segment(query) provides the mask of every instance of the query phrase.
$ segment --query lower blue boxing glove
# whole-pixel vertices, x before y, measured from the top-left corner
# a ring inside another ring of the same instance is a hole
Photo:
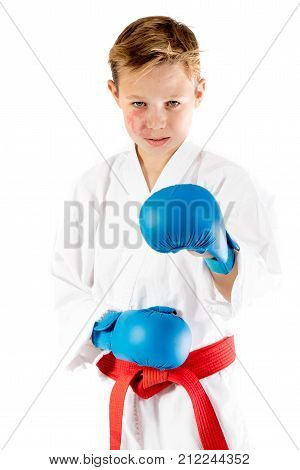
[[[110,350],[117,358],[133,362],[141,366],[145,366],[157,368],[161,370],[170,369],[178,367],[185,361],[190,351],[192,340],[191,330],[185,321],[176,315],[176,310],[168,307],[155,306],[150,308],[138,310],[129,310],[121,312],[113,311],[106,312],[102,319],[94,324],[92,335],[92,342],[97,347]]]
[[[192,184],[180,184],[164,188],[152,194],[144,203],[140,212],[139,222],[142,235],[151,248],[162,253],[175,252],[186,249],[198,252],[202,254],[206,252],[211,254],[213,258],[204,258],[205,262],[212,271],[223,274],[228,274],[232,270],[235,260],[235,250],[240,250],[239,246],[230,236],[226,230],[221,210],[214,196],[206,189],[200,186]]]

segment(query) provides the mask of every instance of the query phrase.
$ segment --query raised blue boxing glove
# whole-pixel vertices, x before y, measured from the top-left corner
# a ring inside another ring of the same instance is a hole
[[[139,222],[142,235],[151,248],[162,253],[175,252],[186,249],[198,252],[202,254],[206,252],[211,254],[213,258],[204,258],[205,262],[211,270],[217,273],[228,274],[233,268],[235,257],[234,250],[240,250],[239,246],[230,236],[226,230],[221,210],[214,196],[206,189],[200,186],[192,184],[180,184],[161,189],[150,196],[144,203],[140,212]]]
[[[97,347],[110,350],[117,358],[133,362],[139,365],[153,367],[162,370],[175,368],[180,366],[186,359],[189,353],[191,347],[192,337],[190,328],[184,320],[176,315],[176,310],[168,307],[155,306],[150,308],[138,310],[130,310],[121,312],[111,311],[106,312],[102,319],[94,324],[92,335],[92,342]]]

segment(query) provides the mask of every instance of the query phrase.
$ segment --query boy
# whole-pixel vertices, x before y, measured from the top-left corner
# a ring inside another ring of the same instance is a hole
[[[110,398],[114,382],[100,365],[111,358],[110,348],[96,348],[91,338],[95,321],[102,322],[108,310],[120,312],[137,311],[143,313],[152,306],[167,306],[186,322],[192,333],[191,352],[198,350],[227,338],[233,338],[234,328],[233,321],[243,302],[248,302],[275,279],[278,269],[277,255],[265,209],[250,178],[242,168],[228,160],[201,149],[189,133],[193,112],[202,100],[206,81],[200,77],[199,50],[197,40],[189,28],[169,17],[152,16],[139,19],[128,26],[119,36],[110,52],[109,59],[113,80],[108,80],[108,88],[123,113],[126,129],[133,142],[132,148],[98,164],[84,174],[76,184],[71,198],[73,202],[56,241],[52,272],[56,283],[56,309],[63,327],[65,349],[71,344],[68,369],[88,368],[96,379],[98,402],[91,403],[92,408],[99,409],[99,436],[94,437],[100,448],[143,449],[193,449],[212,448],[202,442],[199,422],[195,420],[195,410],[186,388],[174,382],[146,400],[129,386],[122,416],[115,416],[114,398]],[[211,254],[186,249],[174,254],[165,255],[153,250],[143,241],[139,228],[139,212],[148,197],[163,189],[178,184],[193,184],[205,189],[216,198],[226,219],[226,228],[241,249],[234,251],[233,264],[227,273],[215,272],[201,257],[212,258]],[[200,379],[202,391],[209,404],[224,444],[214,448],[248,449],[248,436],[238,402],[238,394],[234,384],[236,361],[232,360],[227,366]],[[116,426],[115,419],[120,421],[118,430],[120,442],[112,446],[112,426]]]

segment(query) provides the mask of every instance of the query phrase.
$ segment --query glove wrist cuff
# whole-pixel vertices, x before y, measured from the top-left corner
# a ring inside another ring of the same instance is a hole
[[[204,258],[204,260],[210,270],[216,273],[223,274],[229,274],[231,271],[234,265],[235,261],[235,253],[233,249],[229,248],[228,251],[228,257],[226,261],[226,262],[219,260],[215,258]]]

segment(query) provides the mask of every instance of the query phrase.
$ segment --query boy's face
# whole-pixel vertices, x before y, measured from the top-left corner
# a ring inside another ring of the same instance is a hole
[[[137,144],[140,154],[147,155],[172,155],[185,139],[189,131],[192,119],[193,111],[200,103],[205,89],[205,79],[190,81],[184,71],[183,66],[176,64],[164,64],[155,67],[149,72],[141,76],[124,68],[121,72],[119,79],[119,93],[113,81],[108,80],[108,87],[120,108],[122,109],[126,128],[133,141]],[[150,139],[161,139],[166,138],[156,142]]]

